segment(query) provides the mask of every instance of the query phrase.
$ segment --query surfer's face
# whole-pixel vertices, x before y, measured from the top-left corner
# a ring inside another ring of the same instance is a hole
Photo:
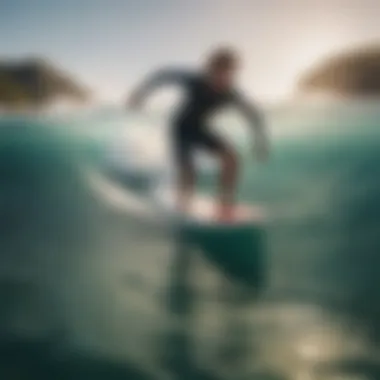
[[[228,48],[221,48],[211,54],[207,62],[207,69],[209,77],[214,88],[221,91],[228,90],[233,86],[238,69],[240,65],[239,57],[236,52],[232,49]]]
[[[223,67],[215,68],[211,73],[211,78],[214,85],[218,88],[222,90],[231,88],[233,86],[236,76],[237,72],[237,68],[235,64],[233,64]]]

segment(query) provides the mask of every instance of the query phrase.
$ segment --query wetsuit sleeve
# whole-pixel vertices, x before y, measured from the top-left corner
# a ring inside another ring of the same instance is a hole
[[[194,75],[190,72],[184,70],[172,69],[165,69],[156,72],[143,81],[143,83],[133,92],[133,96],[141,100],[147,96],[151,92],[159,88],[164,85],[173,84],[177,84],[185,86],[192,81]]]
[[[248,101],[244,96],[237,92],[232,93],[232,100],[234,104],[238,109],[248,120],[255,133],[255,138],[256,146],[257,150],[261,152],[265,150],[268,153],[262,153],[264,155],[269,153],[269,139],[267,127],[265,119],[263,114],[259,108],[253,103]]]
[[[265,123],[263,114],[259,109],[254,103],[250,102],[242,95],[236,91],[232,95],[232,102],[243,115],[243,116],[247,118],[250,124],[256,129],[260,128],[264,128]]]

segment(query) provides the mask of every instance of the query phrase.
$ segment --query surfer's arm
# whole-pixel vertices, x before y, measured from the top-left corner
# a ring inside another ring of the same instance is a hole
[[[254,137],[255,147],[255,152],[257,156],[261,159],[265,159],[269,154],[269,135],[267,126],[265,118],[263,113],[257,105],[249,101],[239,94],[235,93],[233,97],[235,105],[238,109],[248,121],[252,129]]]
[[[133,90],[130,97],[129,102],[132,106],[137,106],[141,104],[146,98],[149,94],[161,87],[165,85],[177,84],[184,85],[189,81],[192,75],[191,73],[182,70],[170,69],[163,69],[165,70],[160,70],[147,77],[142,83]]]

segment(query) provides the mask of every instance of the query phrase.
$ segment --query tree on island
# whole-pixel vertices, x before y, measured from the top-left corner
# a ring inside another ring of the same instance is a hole
[[[374,45],[370,46],[365,46],[338,54],[331,57],[318,64],[302,76],[298,84],[298,90],[302,93],[326,93],[334,95],[353,97],[358,96],[378,96],[380,93],[380,45]]]
[[[5,108],[20,108],[27,107],[38,108],[47,106],[59,100],[68,100],[77,103],[88,101],[90,94],[89,90],[80,84],[63,72],[44,60],[38,59],[30,59],[22,61],[10,61],[6,60],[0,61],[0,107]]]

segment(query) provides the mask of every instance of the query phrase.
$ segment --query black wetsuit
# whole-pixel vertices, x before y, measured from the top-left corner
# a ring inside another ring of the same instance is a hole
[[[258,120],[258,114],[255,109],[248,105],[240,95],[233,89],[223,92],[219,92],[212,88],[205,77],[201,74],[179,71],[170,70],[160,72],[152,78],[142,87],[142,91],[145,91],[160,84],[170,82],[182,84],[186,92],[186,97],[175,114],[172,121],[172,140],[175,157],[179,164],[184,165],[191,165],[192,161],[192,153],[197,148],[202,148],[212,152],[216,152],[225,149],[225,144],[223,140],[216,135],[212,133],[208,125],[208,121],[215,111],[227,105],[237,105],[246,115],[251,121],[257,124]]]

